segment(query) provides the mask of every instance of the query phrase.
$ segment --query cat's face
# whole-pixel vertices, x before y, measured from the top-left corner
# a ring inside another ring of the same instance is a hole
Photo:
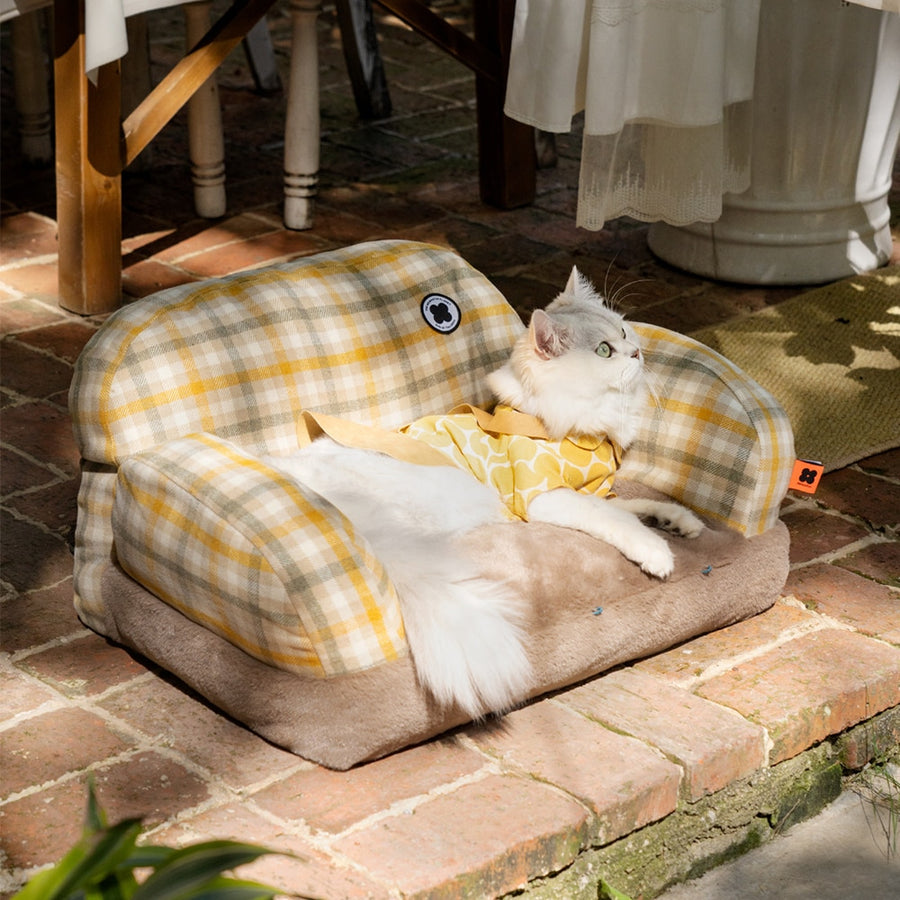
[[[535,355],[542,361],[556,360],[587,378],[601,390],[625,390],[642,375],[643,359],[636,333],[620,314],[611,309],[585,278],[574,267],[566,288],[544,311],[534,311],[529,329],[530,342]]]
[[[636,334],[622,316],[607,306],[603,299],[577,270],[573,270],[565,290],[544,310],[534,311],[527,333],[518,341],[508,364],[490,378],[490,385],[499,399],[540,417],[554,438],[570,434],[608,434],[625,446],[633,436],[638,408],[644,409],[644,360]]]

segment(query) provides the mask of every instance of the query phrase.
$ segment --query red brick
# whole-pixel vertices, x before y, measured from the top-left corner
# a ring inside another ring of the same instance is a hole
[[[4,651],[12,653],[43,644],[60,637],[83,633],[85,629],[78,620],[74,610],[72,578],[68,577],[49,588],[16,595],[4,603],[2,614],[2,644]]]
[[[16,297],[0,303],[0,335],[7,335],[22,331],[38,326],[60,321],[63,316],[62,311],[28,297]]]
[[[498,235],[467,250],[466,258],[475,267],[482,271],[490,271],[501,270],[536,262],[541,258],[553,255],[553,247],[515,234]]]
[[[843,733],[836,742],[836,748],[843,767],[852,770],[859,770],[872,761],[882,761],[888,756],[895,753],[900,744],[900,706],[897,706]]]
[[[236,271],[269,264],[295,256],[313,253],[323,249],[323,243],[310,233],[282,230],[237,243],[233,246],[219,247],[198,253],[180,261],[179,265],[191,274],[206,278],[221,276]]]
[[[14,669],[0,671],[0,722],[11,718],[21,713],[35,710],[45,704],[49,704],[60,699],[58,694],[21,672]]]
[[[870,533],[863,525],[815,508],[797,508],[786,513],[782,517],[790,532],[790,560],[792,564],[806,562],[839,549],[866,536]]]
[[[264,217],[242,214],[223,221],[207,225],[200,230],[188,229],[186,237],[182,237],[183,231],[170,236],[169,245],[155,254],[155,258],[164,262],[179,262],[190,256],[217,248],[229,246],[236,250],[240,243],[282,230],[283,226],[279,223],[273,223]]]
[[[183,753],[195,763],[216,774],[217,778],[235,789],[240,789],[297,767],[302,761],[296,756],[269,743],[241,725],[231,720],[178,687],[161,678],[154,677],[137,681],[101,700],[100,705],[115,716],[138,730],[154,743],[161,742]]]
[[[19,520],[4,512],[0,512],[0,527],[3,537],[0,547],[0,567],[3,573],[3,579],[19,592],[24,593],[56,584],[71,576],[73,569],[72,555],[63,538],[57,535],[52,535],[30,523]]]
[[[56,465],[63,471],[73,476],[79,473],[80,457],[76,446],[70,417],[66,411],[50,404],[38,401],[19,405],[5,410],[2,415],[3,442],[43,462]],[[58,363],[60,367],[68,368],[62,363]]]
[[[456,900],[461,897],[497,896],[525,886],[528,880],[558,870],[571,863],[579,851],[586,833],[588,813],[578,803],[535,781],[511,776],[492,775],[421,804],[410,813],[384,819],[337,841],[333,847],[380,879],[396,886],[405,897],[433,900]]]
[[[80,780],[72,779],[49,787],[0,806],[0,847],[5,852],[4,868],[25,869],[58,861],[80,837],[84,819],[86,791]]]
[[[791,571],[786,588],[808,607],[850,626],[864,634],[874,636],[900,645],[900,596],[889,588],[853,573],[837,565],[815,564]]]
[[[857,466],[867,472],[896,479],[900,479],[900,449],[894,449],[872,456],[860,461]]]
[[[79,319],[67,319],[62,321],[33,329],[19,335],[16,339],[28,346],[48,353],[71,364],[77,359],[86,343],[96,332],[96,328],[84,323]]]
[[[3,365],[0,381],[3,387],[23,395],[38,398],[46,398],[63,390],[67,390],[72,376],[72,369],[70,365],[47,354],[39,352],[26,345],[17,337],[2,340]]]
[[[386,887],[378,885],[363,874],[340,863],[310,842],[289,832],[253,811],[246,802],[223,805],[183,820],[154,834],[149,843],[180,845],[210,840],[236,840],[263,846],[275,852],[237,870],[237,876],[281,888],[289,896],[332,898],[344,900],[380,899],[389,897]]]
[[[835,560],[835,564],[883,584],[900,587],[900,540],[872,543],[852,553]]]
[[[315,233],[322,240],[342,246],[346,246],[382,236],[380,230],[370,221],[348,214],[339,207],[334,209],[323,203],[317,202],[315,212]]]
[[[56,223],[50,218],[31,212],[24,212],[3,216],[0,231],[0,265],[7,265],[14,261],[38,256],[55,255],[58,251]]]
[[[27,296],[53,304],[58,301],[58,268],[55,258],[53,261],[39,262],[14,268],[5,269],[2,274],[2,281]]]
[[[303,821],[315,829],[337,833],[375,813],[387,810],[392,806],[474,773],[485,766],[485,758],[452,741],[440,741],[412,748],[344,772],[335,772],[319,767],[311,768],[293,775],[254,796],[254,800],[263,808],[286,820]]]
[[[678,686],[690,686],[711,675],[731,667],[743,658],[763,652],[765,648],[824,626],[820,618],[811,613],[780,600],[768,610],[752,618],[690,641],[673,649],[637,663],[635,668],[654,674]]]
[[[146,827],[152,827],[208,800],[211,790],[201,777],[170,758],[152,750],[95,769],[95,777],[98,799],[107,812],[110,822],[133,817],[141,819]]]
[[[900,525],[900,484],[873,477],[854,468],[846,468],[826,474],[822,479],[815,499],[820,503],[837,510],[859,516],[875,528],[886,526],[896,528]]]
[[[27,657],[19,663],[22,668],[51,684],[63,693],[71,697],[88,696],[99,694],[111,687],[128,681],[146,672],[146,667],[121,647],[112,644],[104,638],[83,629],[83,636]]]
[[[485,751],[497,756],[507,765],[523,770],[532,776],[562,788],[587,804],[596,815],[591,827],[592,841],[606,844],[675,810],[682,773],[679,767],[663,759],[645,744],[614,732],[574,712],[568,705],[581,709],[577,688],[560,696],[565,706],[546,700],[509,714],[496,726],[474,727],[469,734]]]
[[[749,775],[766,764],[766,735],[764,729],[749,722],[732,712],[638,670],[628,668],[606,675],[562,695],[562,701],[619,732],[629,735],[656,747],[685,769],[688,799],[696,800]]]
[[[31,460],[10,448],[2,447],[0,451],[0,491],[4,496],[13,493],[53,483],[59,480],[59,475],[53,472],[49,468]]]
[[[701,685],[696,691],[699,695],[732,708],[766,728],[773,743],[770,755],[770,765],[792,757],[818,742],[884,710],[900,703],[900,650],[861,635],[836,629],[829,629],[802,636]]]
[[[163,263],[154,259],[137,261],[123,270],[122,277],[123,291],[131,297],[142,298],[160,290],[196,281],[197,279],[174,266]]]
[[[69,772],[76,772],[90,764],[122,751],[130,745],[122,737],[112,732],[106,722],[93,713],[77,709],[60,709],[24,720],[3,733],[5,763],[0,770],[0,796],[5,797],[18,792],[29,786],[54,780]]]
[[[50,485],[7,499],[6,504],[23,517],[46,527],[49,531],[57,533],[67,538],[73,531],[73,527],[77,514],[77,500],[80,480],[71,476],[62,480],[58,478]]]

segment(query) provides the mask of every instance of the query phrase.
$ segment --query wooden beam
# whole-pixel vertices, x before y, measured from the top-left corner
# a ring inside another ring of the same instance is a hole
[[[205,37],[180,60],[150,94],[128,117],[123,125],[125,145],[123,168],[133,161],[136,157],[204,83],[273,4],[275,0],[236,0],[212,27]]]
[[[500,80],[503,76],[500,57],[478,40],[474,40],[427,7],[421,0],[375,0],[382,6],[387,9],[411,27],[479,75],[494,81]],[[472,7],[476,11],[482,3],[493,7],[491,0],[475,0]]]

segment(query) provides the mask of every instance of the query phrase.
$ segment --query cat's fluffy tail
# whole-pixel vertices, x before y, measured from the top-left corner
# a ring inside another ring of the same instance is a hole
[[[521,608],[508,586],[479,577],[472,562],[454,549],[445,536],[438,540],[429,535],[411,534],[402,540],[393,539],[390,548],[380,547],[376,549],[398,592],[408,642],[419,679],[441,705],[457,704],[472,718],[506,710],[522,699],[532,683],[531,667],[523,645],[524,637]]]

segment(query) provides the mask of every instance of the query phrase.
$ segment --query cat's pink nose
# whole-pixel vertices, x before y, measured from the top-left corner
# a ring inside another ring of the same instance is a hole
[[[639,359],[641,354],[640,349],[636,349],[631,355],[632,358]]]

